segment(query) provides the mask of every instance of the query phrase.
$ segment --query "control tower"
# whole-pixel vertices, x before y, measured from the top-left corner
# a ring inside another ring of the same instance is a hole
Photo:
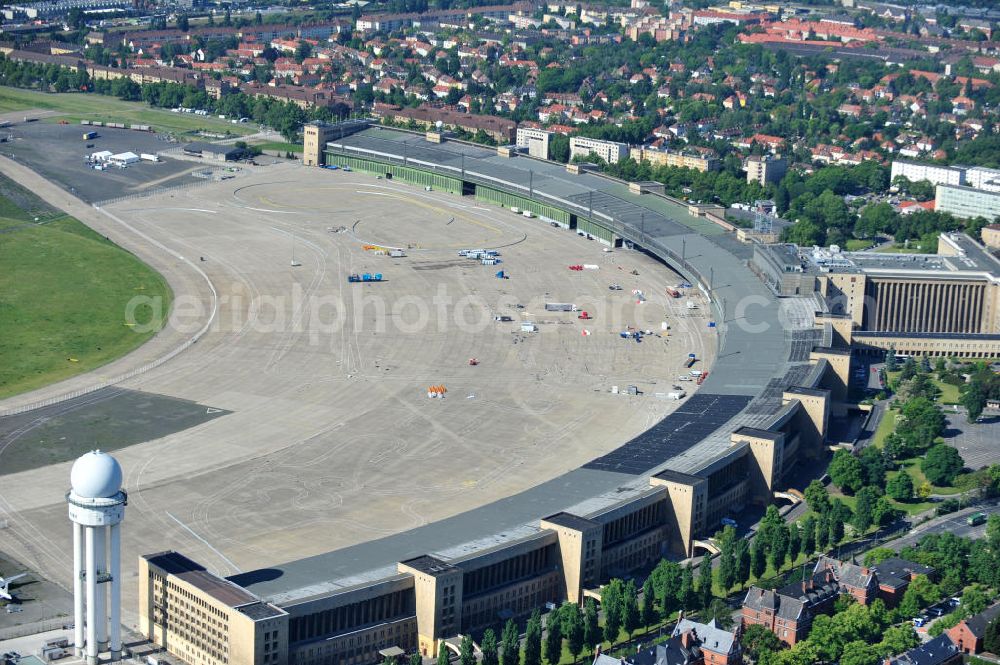
[[[71,489],[66,495],[69,517],[73,524],[74,596],[74,646],[77,657],[85,656],[87,665],[97,665],[100,652],[110,651],[110,660],[121,660],[121,568],[120,561],[121,525],[128,496],[122,488],[122,470],[115,458],[98,450],[83,454],[74,464],[71,471]]]

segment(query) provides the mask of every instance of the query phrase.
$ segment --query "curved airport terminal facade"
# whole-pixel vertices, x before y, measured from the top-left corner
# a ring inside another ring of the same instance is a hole
[[[378,128],[306,126],[305,163],[343,167],[526,212],[594,241],[648,252],[688,279],[710,301],[718,327],[718,358],[697,393],[647,431],[577,469],[502,500],[409,531],[281,565],[222,578],[176,552],[149,554],[140,559],[139,588],[141,626],[150,640],[193,665],[359,665],[381,661],[385,654],[419,653],[431,657],[461,636],[522,618],[549,602],[580,601],[609,579],[649,568],[663,557],[684,558],[714,546],[707,539],[726,516],[747,506],[768,504],[785,488],[798,460],[823,454],[830,416],[844,409],[850,372],[850,333],[845,337],[842,313],[826,311],[824,294],[816,289],[785,295],[754,268],[754,247],[740,242],[693,209],[664,196],[637,193],[626,184],[575,168],[518,155],[507,148],[491,149],[417,133]]]

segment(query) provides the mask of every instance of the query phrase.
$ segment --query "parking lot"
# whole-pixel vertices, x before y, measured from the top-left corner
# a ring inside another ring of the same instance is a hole
[[[1000,421],[1000,417],[994,413],[982,415],[977,423],[969,423],[963,408],[959,407],[950,407],[945,411],[946,417],[945,441],[958,449],[968,468],[976,470],[997,462],[997,447],[996,443],[997,425]]]
[[[115,128],[84,126],[77,124],[64,125],[41,122],[21,122],[3,130],[2,136],[10,136],[10,140],[0,145],[0,152],[21,162],[88,202],[96,202],[144,191],[151,188],[164,188],[187,184],[194,180],[189,173],[205,168],[205,164],[163,156],[158,163],[142,161],[123,169],[114,167],[99,172],[86,163],[86,156],[100,151],[144,153],[157,154],[180,148],[182,144],[168,141],[166,135]],[[83,140],[83,134],[92,130],[98,135],[95,139]]]

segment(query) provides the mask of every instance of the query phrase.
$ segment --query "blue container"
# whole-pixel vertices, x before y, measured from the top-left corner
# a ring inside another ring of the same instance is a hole
[[[374,280],[377,281],[381,281],[382,279],[382,274],[380,273],[376,273],[374,276]]]
[[[372,280],[372,275],[369,273],[364,273],[362,276],[362,280],[367,282]]]

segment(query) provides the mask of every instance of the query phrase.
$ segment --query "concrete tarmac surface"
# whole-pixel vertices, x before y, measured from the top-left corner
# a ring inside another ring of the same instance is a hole
[[[134,444],[114,451],[123,466],[129,499],[123,530],[123,601],[128,625],[136,621],[136,559],[141,554],[176,548],[223,576],[280,563],[402,531],[488,503],[551,479],[606,453],[651,426],[680,403],[663,397],[677,384],[691,394],[695,382],[676,383],[687,354],[696,352],[702,369],[710,369],[716,344],[704,305],[693,313],[663,290],[681,281],[669,268],[638,252],[613,250],[558,227],[477,201],[353,173],[282,164],[247,171],[232,180],[114,204],[101,211],[74,204],[66,195],[54,201],[163,271],[176,295],[169,329],[101,374],[124,371],[178,346],[208,324],[208,332],[176,357],[115,387],[203,406],[209,415],[166,430],[128,408],[115,411],[135,429]],[[71,532],[64,501],[71,461],[64,461],[1,476],[0,498],[3,550],[64,586],[70,584]],[[499,248],[502,264],[486,265],[457,255],[459,248]],[[42,423],[28,419],[0,433],[0,466],[5,448]],[[575,303],[594,317],[584,322],[576,312],[546,312],[545,302]],[[382,273],[382,284],[348,283],[348,273]],[[85,403],[61,418],[60,433],[73,436],[73,414],[87,415]],[[628,326],[654,331],[640,343],[619,337]],[[406,257],[390,258],[367,246],[403,247]],[[637,385],[642,395],[611,394],[611,386]],[[428,398],[429,386],[445,385],[447,398]],[[521,321],[534,322],[538,332],[522,332]],[[570,271],[569,264],[597,267]],[[42,394],[60,395],[60,385]]]

